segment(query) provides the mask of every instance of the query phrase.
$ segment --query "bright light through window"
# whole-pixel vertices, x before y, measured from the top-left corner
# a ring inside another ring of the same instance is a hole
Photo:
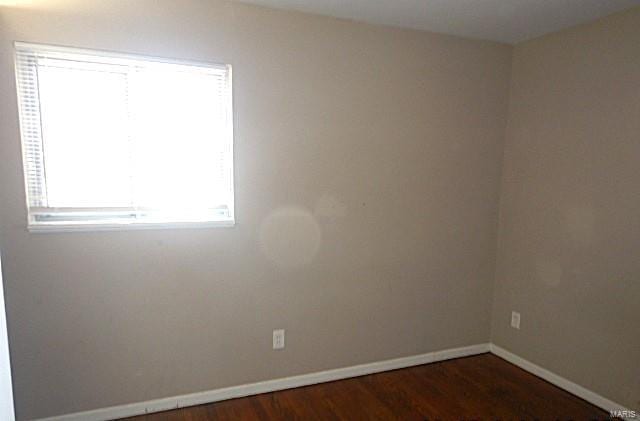
[[[21,124],[30,226],[143,225],[162,223],[211,222],[225,224],[233,223],[233,201],[231,75],[230,66],[171,62],[165,60],[18,43],[16,49]]]

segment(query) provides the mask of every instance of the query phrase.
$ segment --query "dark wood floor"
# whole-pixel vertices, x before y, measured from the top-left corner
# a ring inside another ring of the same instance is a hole
[[[608,413],[491,354],[474,356],[316,385],[276,392],[132,418],[136,421],[211,420],[462,420],[585,420],[608,419]]]

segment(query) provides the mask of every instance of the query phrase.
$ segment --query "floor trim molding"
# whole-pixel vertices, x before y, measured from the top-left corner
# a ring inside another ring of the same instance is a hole
[[[130,404],[116,406],[40,419],[39,421],[102,421],[204,404],[263,393],[310,385],[414,366],[490,352],[523,369],[607,411],[632,411],[604,397],[492,343],[485,343],[463,347],[449,349],[411,356],[329,370],[236,386]]]
[[[631,410],[573,382],[531,362],[503,348],[492,343],[490,346],[490,352],[536,376],[541,378],[585,400],[590,403],[607,411],[625,411],[632,412]]]
[[[190,394],[98,409],[84,412],[80,412],[40,419],[40,421],[102,421],[204,404],[235,398],[292,388],[343,379],[408,367],[436,362],[450,359],[486,353],[491,350],[491,344],[487,343],[431,352],[423,354],[358,365],[254,383],[235,386]]]

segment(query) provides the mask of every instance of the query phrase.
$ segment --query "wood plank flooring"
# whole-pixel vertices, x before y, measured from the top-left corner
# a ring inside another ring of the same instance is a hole
[[[130,421],[275,420],[595,420],[610,419],[606,412],[567,392],[491,354],[474,356],[304,387],[131,418]]]

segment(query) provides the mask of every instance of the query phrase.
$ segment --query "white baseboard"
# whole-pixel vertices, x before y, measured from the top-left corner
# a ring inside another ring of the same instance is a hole
[[[235,398],[293,388],[354,377],[386,371],[490,352],[551,383],[607,411],[632,411],[620,405],[500,347],[496,345],[485,343],[465,347],[449,349],[411,356],[312,373],[195,393],[184,395],[104,408],[40,419],[40,421],[102,421],[210,403]]]
[[[40,421],[102,421],[203,404],[252,395],[354,377],[456,358],[490,352],[490,344],[484,343],[475,345],[438,351],[412,356],[335,369],[290,377],[235,386],[179,396],[104,408],[40,419]]]
[[[558,375],[533,363],[494,344],[490,344],[490,352],[527,371],[585,400],[586,401],[607,411],[622,411],[633,412],[623,406],[612,401],[600,395]]]

